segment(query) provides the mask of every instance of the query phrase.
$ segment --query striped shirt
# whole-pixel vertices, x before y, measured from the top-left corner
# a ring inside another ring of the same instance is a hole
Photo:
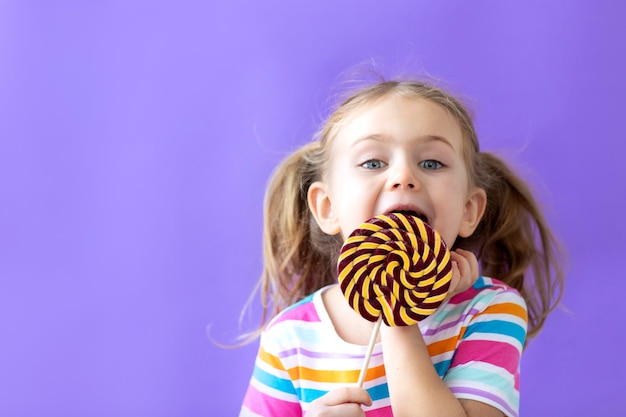
[[[473,287],[444,303],[430,316],[419,323],[435,369],[446,385],[457,398],[479,401],[493,406],[508,416],[518,416],[520,359],[527,332],[527,311],[525,302],[518,292],[500,281],[480,276]],[[337,335],[322,301],[323,288],[275,316],[261,335],[260,347],[249,386],[242,405],[240,417],[261,416],[304,416],[309,403],[334,389],[356,383],[368,347],[347,343]],[[363,387],[367,390],[374,403],[364,408],[367,417],[392,416],[390,401],[383,362],[382,344],[378,343],[374,349]]]

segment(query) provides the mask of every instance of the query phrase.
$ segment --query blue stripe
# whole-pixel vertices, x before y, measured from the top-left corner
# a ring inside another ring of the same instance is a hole
[[[509,377],[504,377],[500,374],[486,370],[478,369],[474,367],[456,367],[449,372],[444,379],[449,387],[461,388],[469,381],[482,381],[486,384],[492,387],[498,387],[506,397],[502,399],[508,404],[513,404],[517,407],[519,403],[519,393],[515,390],[514,383],[514,379]],[[500,368],[500,371],[505,372]]]
[[[466,339],[474,333],[487,333],[505,335],[517,339],[523,346],[526,336],[526,332],[523,327],[515,323],[499,320],[495,320],[487,322],[480,322],[469,325],[462,339]]]
[[[299,301],[284,309],[281,313],[281,315],[283,315],[287,312],[293,309],[298,307],[303,304],[310,302],[313,298],[314,293],[309,295],[303,299]]]
[[[485,279],[484,281],[483,276],[479,276],[475,283],[474,283],[472,287],[477,290],[484,288],[484,287],[486,287]]]
[[[383,399],[389,398],[389,394],[388,387],[387,383],[383,383],[383,384],[369,388],[367,390],[372,400],[375,401]]]
[[[298,390],[300,392],[299,399],[304,402],[309,403],[328,393],[328,391],[308,388],[302,388]],[[388,398],[389,396],[388,386],[387,383],[383,383],[383,384],[372,387],[367,390],[372,400],[375,401]]]
[[[304,388],[300,388],[298,391],[298,396],[300,401],[302,401],[306,403],[309,403],[313,401],[326,394],[328,391]]]
[[[437,372],[440,378],[443,378],[450,366],[451,362],[451,360],[444,360],[434,364],[435,369]]]
[[[267,372],[263,370],[256,365],[253,372],[253,377],[261,383],[267,386],[286,393],[291,394],[296,394],[293,384],[291,381],[292,380],[280,378]]]
[[[290,332],[284,332],[275,335],[273,341],[284,348],[291,347],[296,347],[308,344],[315,346],[324,343],[320,339],[324,334],[320,331],[318,323],[312,323],[310,327],[304,327],[300,326],[290,329]]]

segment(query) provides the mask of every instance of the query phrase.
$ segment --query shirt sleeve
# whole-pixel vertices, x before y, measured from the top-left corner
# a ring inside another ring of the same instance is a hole
[[[295,389],[288,372],[284,367],[277,351],[277,344],[273,342],[271,333],[264,332],[261,336],[260,348],[256,358],[253,372],[240,412],[240,417],[248,417],[257,416],[270,417],[274,416],[281,417],[302,416],[302,410]]]
[[[443,380],[457,398],[479,401],[490,405],[502,411],[506,416],[517,417],[519,413],[520,360],[527,333],[527,305],[517,291],[509,288],[474,304],[472,308],[476,313],[471,315],[452,360],[450,367]]]

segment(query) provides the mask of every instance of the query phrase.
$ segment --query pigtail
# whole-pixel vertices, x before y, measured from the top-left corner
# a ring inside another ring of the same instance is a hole
[[[319,162],[321,155],[321,144],[316,141],[304,146],[286,158],[278,167],[271,178],[265,195],[264,206],[264,234],[263,247],[264,269],[259,283],[263,308],[261,328],[267,319],[286,307],[324,286],[335,282],[336,270],[331,267],[337,263],[332,254],[336,251],[329,251],[329,247],[337,246],[337,237],[326,236],[319,228],[308,207],[307,198],[308,189],[313,182],[319,179]]]
[[[476,169],[478,185],[487,192],[487,206],[483,217],[477,229],[470,238],[460,240],[459,245],[475,251],[480,262],[483,275],[495,277],[518,290],[527,302],[529,318],[529,337],[536,335],[542,327],[548,314],[556,307],[562,295],[563,287],[563,268],[561,264],[560,248],[527,184],[512,171],[502,159],[490,153],[479,152]]]

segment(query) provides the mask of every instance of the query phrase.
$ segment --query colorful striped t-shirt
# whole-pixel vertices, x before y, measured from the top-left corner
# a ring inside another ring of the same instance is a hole
[[[518,416],[519,404],[519,366],[527,329],[527,311],[525,302],[516,290],[495,279],[480,277],[473,287],[455,296],[438,308],[436,312],[419,323],[436,371],[456,398],[476,400],[493,406],[508,416]],[[283,311],[272,320],[261,335],[260,347],[249,386],[242,405],[240,417],[261,416],[304,416],[309,403],[333,389],[356,383],[368,347],[347,343],[338,336],[324,306],[321,295],[325,287]],[[367,417],[392,416],[383,358],[382,344],[378,343],[374,349],[364,384],[373,401],[371,406],[363,407]]]

